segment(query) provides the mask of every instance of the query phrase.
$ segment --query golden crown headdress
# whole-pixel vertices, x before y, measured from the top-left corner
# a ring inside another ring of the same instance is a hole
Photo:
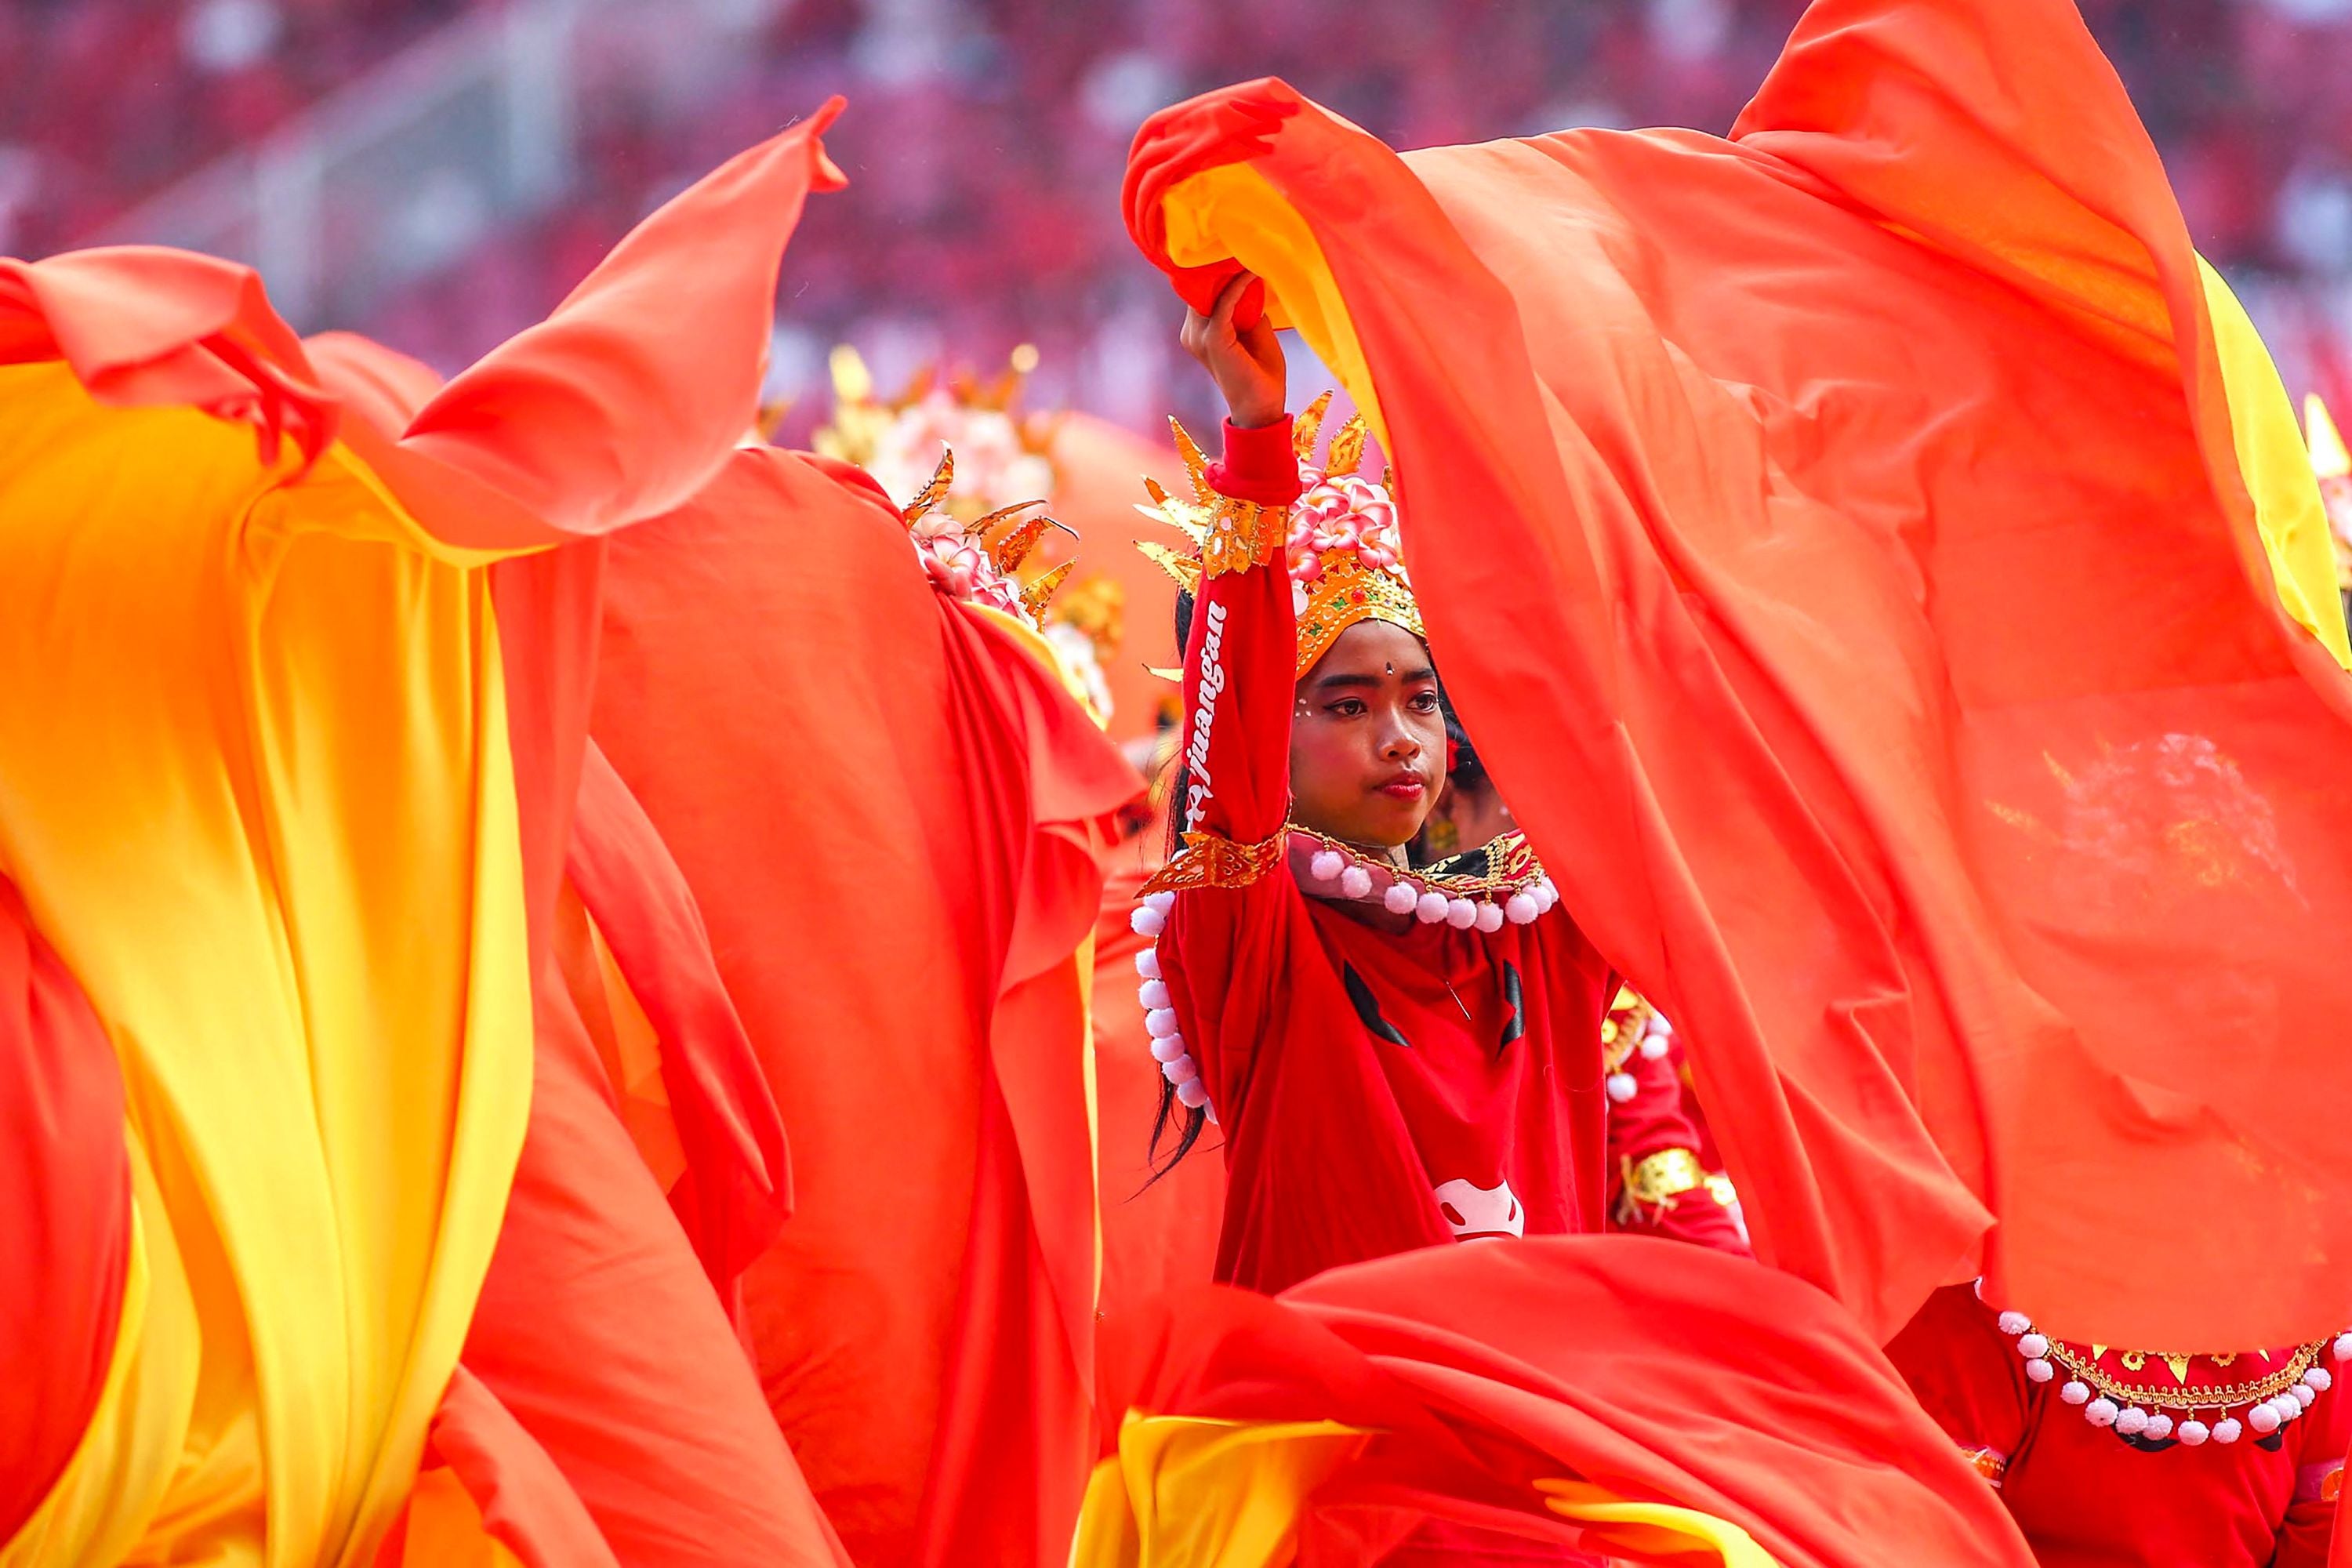
[[[954,481],[955,458],[951,448],[943,450],[935,470],[902,514],[910,540],[933,583],[952,596],[984,605],[1041,626],[1051,597],[1073,571],[1075,561],[1066,561],[1024,582],[1020,570],[1048,531],[1065,527],[1042,510],[1045,501],[1033,500],[1004,506],[966,522],[944,506]]]
[[[866,469],[894,500],[905,498],[904,521],[928,573],[942,591],[1045,626],[1050,600],[1071,574],[1071,561],[1042,568],[1032,556],[1048,531],[1065,526],[1042,511],[1057,479],[1049,457],[1055,421],[1021,413],[1018,404],[1024,382],[1037,362],[1036,349],[1024,343],[1013,352],[1006,370],[986,382],[966,371],[944,375],[934,366],[919,370],[898,396],[883,397],[863,357],[850,345],[836,346],[828,360],[835,398],[831,422],[812,434],[815,450]]]
[[[1286,513],[1219,495],[1206,479],[1206,457],[1180,422],[1170,423],[1194,493],[1180,500],[1149,478],[1144,481],[1152,502],[1137,510],[1181,531],[1193,544],[1189,554],[1150,541],[1138,547],[1189,591],[1197,591],[1203,577],[1268,563],[1276,548],[1284,552],[1297,623],[1297,674],[1305,675],[1349,626],[1376,619],[1424,637],[1423,618],[1398,556],[1396,508],[1388,485],[1358,473],[1370,432],[1361,414],[1352,415],[1332,436],[1322,465],[1314,463],[1315,447],[1333,395],[1326,391],[1302,412],[1294,426],[1294,449],[1305,489]]]
[[[894,499],[908,505],[926,484],[941,445],[956,449],[961,459],[948,492],[934,502],[969,523],[1021,498],[1053,494],[1057,478],[1050,456],[1055,420],[1024,413],[1019,405],[1025,377],[1037,365],[1037,351],[1026,343],[1014,350],[1004,372],[985,380],[965,370],[945,374],[935,366],[921,367],[895,398],[880,395],[871,371],[854,346],[837,345],[828,359],[835,399],[830,422],[813,432],[812,446],[821,454],[853,463],[873,476]]]

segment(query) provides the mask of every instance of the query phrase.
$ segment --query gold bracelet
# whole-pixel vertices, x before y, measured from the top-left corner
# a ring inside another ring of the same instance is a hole
[[[1678,1195],[1705,1187],[1707,1177],[1694,1151],[1671,1147],[1654,1153],[1636,1163],[1629,1156],[1621,1159],[1622,1191],[1618,1209],[1620,1224],[1630,1224],[1643,1216],[1644,1208],[1662,1215],[1675,1208]]]
[[[1203,577],[1213,577],[1267,564],[1283,549],[1289,533],[1289,508],[1275,507],[1220,495],[1213,506],[1202,544],[1201,565]]]

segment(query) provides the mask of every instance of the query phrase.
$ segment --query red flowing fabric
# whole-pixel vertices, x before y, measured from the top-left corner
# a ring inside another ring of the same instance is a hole
[[[620,1562],[639,1565],[846,1564],[845,1556],[766,1406],[720,1300],[614,1110],[608,1079],[565,996],[541,1007],[530,1125],[499,1243],[463,1354],[463,1371],[473,1374],[551,1460]]]
[[[1095,826],[1135,792],[1136,779],[1034,658],[972,610],[933,594],[887,500],[865,475],[823,459],[763,448],[741,450],[690,507],[613,542],[593,732],[683,868],[771,1088],[794,1126],[795,1216],[745,1279],[747,1321],[772,1407],[853,1558],[863,1563],[1045,1561],[1064,1552],[1082,1481],[1090,1414],[1094,1284],[1093,1169],[1081,1059],[1081,974],[1071,956],[1094,921],[1102,877],[1093,859]]]
[[[598,749],[589,747],[566,872],[660,1042],[662,1079],[686,1163],[668,1199],[711,1280],[730,1300],[741,1272],[772,1244],[791,1212],[789,1163],[782,1121],[740,1017],[719,976],[699,912],[679,871],[643,810]]]
[[[551,314],[455,377],[415,414],[394,443],[347,432],[358,450],[440,539],[460,545],[506,549],[598,535],[677,506],[699,489],[756,414],[782,256],[808,195],[845,184],[820,141],[844,105],[835,98],[799,125],[732,158],[633,229]]]
[[[625,791],[604,791],[601,808],[583,789],[605,541],[499,564],[494,592],[506,640],[509,705],[523,825],[541,1037],[530,1134],[465,1363],[548,1448],[622,1560],[632,1564],[845,1561],[764,1405],[710,1279],[740,1268],[781,1218],[782,1129],[759,1086],[736,1091],[765,1122],[748,1137],[774,1164],[728,1163],[728,1173],[698,1189],[714,1205],[749,1198],[749,1207],[698,1215],[699,1262],[623,1130],[547,948],[557,876],[567,859],[625,971],[678,963],[646,948],[660,913],[639,883],[599,876],[599,835],[625,808]],[[408,426],[434,458],[530,501],[526,519],[569,518],[563,535],[592,533],[674,504],[709,481],[752,419],[781,255],[806,193],[839,183],[816,138],[836,110],[831,105],[814,121],[734,161],[639,226],[549,321],[451,382]],[[470,441],[525,408],[548,441],[482,462]],[[673,1095],[690,1163],[723,1148]],[[707,950],[688,929],[670,931],[684,954],[707,964]],[[686,1037],[664,1029],[665,1080],[685,1047]],[[685,422],[642,424],[649,400]],[[594,817],[574,825],[568,806],[585,799]]]
[[[1098,1315],[1106,1332],[1166,1290],[1211,1279],[1223,1200],[1224,1171],[1214,1136],[1158,1182],[1150,1142],[1164,1080],[1144,1026],[1133,958],[1145,943],[1129,925],[1139,885],[1162,860],[1166,825],[1156,818],[1108,850],[1102,902],[1095,933],[1092,1021],[1095,1060],[1102,1255]],[[1175,584],[1134,546],[1139,538],[1181,549],[1188,543],[1174,529],[1137,513],[1146,475],[1182,494],[1182,465],[1171,447],[1085,415],[1070,414],[1057,420],[1050,450],[1056,475],[1052,510],[1079,538],[1049,535],[1045,549],[1078,563],[1063,595],[1081,594],[1097,577],[1118,586],[1122,636],[1103,670],[1114,701],[1106,731],[1124,747],[1147,746],[1175,716],[1179,688],[1150,669],[1180,661],[1174,636]],[[1163,1161],[1175,1146],[1172,1132],[1158,1146]],[[1115,1426],[1120,1413],[1108,1409],[1101,1416]]]
[[[258,275],[248,268],[193,253],[147,246],[79,250],[31,263],[0,257],[0,364],[63,358],[94,398],[121,406],[189,405],[226,419],[246,419],[258,427],[265,460],[274,460],[278,441],[291,435],[302,451],[315,456],[336,434],[341,412],[319,386],[299,340],[270,308]]]
[[[2347,679],[2278,605],[2237,463],[2197,260],[2151,145],[2073,7],[2057,0],[1820,0],[1728,141],[1682,132],[1587,132],[1399,156],[1276,81],[1235,87],[1157,115],[1139,134],[1127,181],[1130,228],[1197,305],[1234,267],[1170,262],[1168,212],[1201,196],[1188,177],[1244,162],[1303,222],[1359,342],[1403,498],[1411,563],[1449,689],[1580,926],[1683,1029],[1761,1254],[1832,1292],[1884,1338],[1940,1283],[1976,1268],[2054,1334],[2126,1343],[2238,1347],[2332,1332],[2351,1308],[2352,1152],[2312,1110],[2352,1093],[2352,1064],[2331,1044],[2352,1002],[2336,934],[2352,927],[2352,846],[2339,802],[2352,763]]]
[[[7,1173],[0,1181],[0,1255],[9,1258],[7,1288],[0,1292],[0,1542],[12,1538],[65,1469],[97,1405],[112,1361],[131,1240],[131,1176],[123,1133],[123,1089],[113,1047],[80,987],[36,930],[14,883],[0,877],[0,1142]]]
[[[1106,1393],[1127,1410],[1245,1422],[1332,1420],[1378,1435],[1309,1497],[1298,1540],[1301,1565],[1363,1562],[1428,1521],[1461,1521],[1574,1544],[1575,1529],[1546,1511],[1538,1480],[1586,1480],[1623,1500],[1675,1504],[1741,1525],[1781,1568],[1876,1568],[1895,1552],[1906,1568],[2027,1566],[2032,1560],[1993,1492],[1917,1406],[1896,1373],[1836,1304],[1794,1278],[1688,1244],[1648,1238],[1578,1237],[1426,1249],[1331,1270],[1272,1300],[1214,1285],[1173,1296],[1106,1349]]]

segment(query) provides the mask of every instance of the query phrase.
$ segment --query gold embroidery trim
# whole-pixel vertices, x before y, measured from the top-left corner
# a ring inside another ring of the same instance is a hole
[[[1622,1190],[1617,1211],[1620,1224],[1629,1224],[1651,1215],[1661,1215],[1672,1211],[1679,1195],[1706,1187],[1707,1176],[1696,1153],[1688,1149],[1670,1148],[1654,1153],[1636,1163],[1629,1156],[1621,1159]]]
[[[1437,891],[1454,898],[1504,900],[1544,879],[1545,871],[1523,835],[1515,831],[1496,839],[1485,848],[1490,873],[1483,876],[1444,870],[1442,863],[1405,869],[1367,856],[1360,847],[1292,822],[1286,830],[1296,837],[1338,852],[1343,858],[1415,887]]]
[[[1221,495],[1213,505],[1202,543],[1201,564],[1203,576],[1210,578],[1267,564],[1286,544],[1289,531],[1289,514],[1287,507],[1271,507]]]
[[[1244,845],[1208,831],[1183,834],[1184,848],[1144,884],[1143,895],[1205,887],[1239,888],[1256,881],[1282,861],[1289,831],[1286,826],[1261,841]]]
[[[2121,1405],[2179,1410],[2190,1410],[2263,1404],[2301,1381],[2304,1373],[2315,1363],[2325,1341],[2299,1346],[2284,1365],[2260,1380],[2237,1384],[2169,1387],[2126,1384],[2100,1369],[2095,1362],[2078,1355],[2063,1342],[2052,1340],[2048,1357],[2102,1395]]]

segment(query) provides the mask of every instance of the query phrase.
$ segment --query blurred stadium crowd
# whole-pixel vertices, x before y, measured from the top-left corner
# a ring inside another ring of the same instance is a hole
[[[856,340],[886,375],[940,354],[986,364],[1024,341],[1044,351],[1033,394],[1139,424],[1192,384],[1171,375],[1165,293],[1135,258],[1119,225],[1117,189],[1129,136],[1148,111],[1237,77],[1276,73],[1400,147],[1535,132],[1577,124],[1727,126],[1787,35],[1801,0],[733,0],[751,47],[683,112],[655,113],[621,58],[577,99],[566,195],[521,223],[487,223],[452,258],[370,303],[369,319],[340,321],[451,368],[547,309],[633,220],[694,174],[838,90],[852,105],[829,142],[854,182],[848,193],[814,203],[787,265],[775,390],[803,395],[820,385],[824,348]],[[0,253],[35,256],[119,231],[138,203],[448,24],[501,0],[0,0]],[[2342,395],[2336,350],[2352,235],[2352,0],[2083,0],[2164,153],[2199,245],[2251,292],[2290,378]]]

